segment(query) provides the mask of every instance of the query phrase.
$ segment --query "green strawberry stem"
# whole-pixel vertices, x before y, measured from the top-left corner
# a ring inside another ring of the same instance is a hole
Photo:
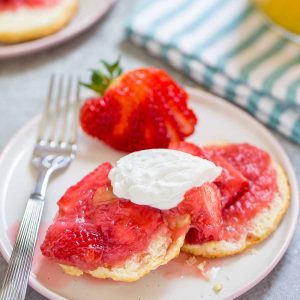
[[[120,66],[120,57],[119,57],[116,62],[110,64],[103,60],[101,60],[101,62],[103,66],[104,72],[100,69],[92,69],[91,71],[92,73],[90,79],[91,83],[87,83],[81,82],[82,85],[94,91],[102,96],[114,80],[119,77],[122,73],[122,69]]]

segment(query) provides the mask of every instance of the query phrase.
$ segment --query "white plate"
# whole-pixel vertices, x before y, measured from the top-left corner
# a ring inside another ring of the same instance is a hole
[[[35,255],[33,271],[30,278],[30,285],[39,292],[50,299],[95,300],[100,298],[114,300],[136,299],[149,300],[157,299],[161,300],[204,299],[231,299],[247,291],[265,277],[279,261],[289,244],[295,229],[298,211],[298,192],[295,175],[288,157],[277,142],[266,129],[244,112],[221,99],[202,91],[188,89],[191,97],[190,104],[200,120],[194,135],[189,139],[199,144],[211,140],[226,140],[234,142],[250,142],[268,151],[285,169],[289,178],[292,191],[292,197],[290,207],[282,223],[273,235],[264,242],[256,247],[258,251],[255,255],[248,250],[240,255],[220,260],[215,263],[220,269],[214,280],[208,281],[195,277],[186,275],[182,276],[180,264],[174,274],[168,274],[168,268],[174,266],[172,262],[168,265],[160,268],[134,283],[120,283],[109,280],[97,280],[87,276],[75,278],[64,275],[57,265],[42,258],[38,247]],[[30,166],[30,158],[38,122],[38,117],[32,120],[17,133],[3,152],[0,161],[0,243],[3,256],[8,260],[12,249],[11,241],[24,209],[26,200],[34,185],[36,174],[35,170]],[[99,164],[105,161],[113,162],[123,154],[118,152],[99,142],[81,134],[80,139],[78,156],[69,169],[61,175],[54,177],[50,184],[40,234],[40,241],[43,238],[46,228],[51,222],[57,210],[56,202],[66,189]],[[213,290],[214,283],[223,283],[223,290],[217,296]]]
[[[79,9],[76,15],[72,20],[66,27],[54,34],[35,40],[18,44],[9,45],[5,45],[0,43],[0,59],[14,57],[32,53],[57,45],[68,40],[89,28],[102,18],[109,9],[113,4],[116,0],[81,0]]]

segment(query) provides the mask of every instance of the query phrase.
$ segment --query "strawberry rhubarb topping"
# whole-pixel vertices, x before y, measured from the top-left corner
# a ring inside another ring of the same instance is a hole
[[[240,235],[247,227],[247,223],[261,211],[269,206],[272,201],[277,190],[278,190],[276,178],[276,173],[271,163],[271,159],[268,153],[254,146],[247,144],[235,144],[237,145],[217,146],[204,148],[204,152],[208,155],[217,155],[222,157],[246,179],[248,183],[247,191],[245,192],[245,187],[241,186],[242,192],[231,204],[223,209],[223,216],[225,228],[225,239],[237,239]]]
[[[69,188],[58,203],[59,211],[54,223],[49,228],[44,242],[41,247],[42,254],[60,263],[78,267],[84,270],[93,270],[100,266],[112,267],[120,265],[134,254],[143,253],[147,250],[152,239],[159,233],[163,234],[170,243],[189,230],[186,236],[186,241],[191,244],[222,240],[237,240],[247,228],[249,221],[265,208],[269,206],[277,190],[276,173],[272,166],[270,157],[266,152],[248,144],[240,144],[204,147],[202,149],[190,143],[179,142],[170,144],[170,148],[187,152],[210,160],[223,168],[221,175],[212,183],[206,183],[199,187],[195,187],[187,191],[182,202],[175,208],[167,210],[162,210],[148,206],[135,204],[128,200],[118,198],[113,194],[111,184],[108,175],[112,167],[109,163],[103,164],[75,185]]]
[[[54,5],[60,1],[61,0],[0,0],[0,11],[11,10],[15,10],[23,7],[36,8],[46,7],[50,7]]]
[[[152,238],[162,233],[169,243],[181,234],[185,234],[188,228],[189,220],[184,214],[180,215],[176,209],[166,212],[147,206],[137,205],[127,200],[118,198],[113,194],[108,175],[112,165],[104,163],[74,186],[70,187],[58,203],[59,211],[53,224],[49,228],[41,248],[43,255],[60,263],[78,267],[83,270],[93,270],[100,266],[112,267],[120,265],[134,254],[141,253],[147,249]]]
[[[186,238],[188,243],[201,243],[213,240],[230,240],[239,239],[240,236],[247,228],[249,221],[265,208],[269,206],[274,197],[277,187],[276,174],[271,162],[269,154],[262,150],[254,146],[247,144],[239,144],[212,146],[196,149],[196,145],[181,142],[170,144],[170,148],[180,150],[209,159],[217,165],[223,168],[221,175],[214,182],[220,193],[219,195],[209,196],[213,199],[211,202],[216,203],[218,198],[221,203],[222,227],[218,221],[219,234],[209,235],[201,233],[208,226],[200,226],[201,230],[197,229],[198,221],[193,217],[191,228]],[[202,223],[209,222],[211,216],[208,216]]]

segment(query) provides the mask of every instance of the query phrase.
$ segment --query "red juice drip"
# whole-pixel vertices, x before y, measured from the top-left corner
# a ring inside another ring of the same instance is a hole
[[[222,263],[220,260],[213,260],[200,257],[195,257],[184,253],[180,253],[178,257],[158,269],[158,273],[167,278],[171,278],[177,279],[175,278],[193,277],[198,278],[202,280],[208,281],[209,279],[208,272],[214,267],[220,267]],[[199,264],[203,266],[199,267]]]

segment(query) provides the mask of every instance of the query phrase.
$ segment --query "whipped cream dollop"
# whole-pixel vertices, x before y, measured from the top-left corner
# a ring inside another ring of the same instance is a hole
[[[166,149],[149,149],[135,152],[125,156],[118,160],[115,167],[110,171],[109,176],[113,189],[114,194],[120,198],[128,199],[137,204],[142,205],[148,205],[160,209],[169,209],[177,206],[183,199],[185,193],[193,187],[200,186],[207,182],[213,182],[220,174],[222,169],[211,162],[201,158],[181,151]]]

